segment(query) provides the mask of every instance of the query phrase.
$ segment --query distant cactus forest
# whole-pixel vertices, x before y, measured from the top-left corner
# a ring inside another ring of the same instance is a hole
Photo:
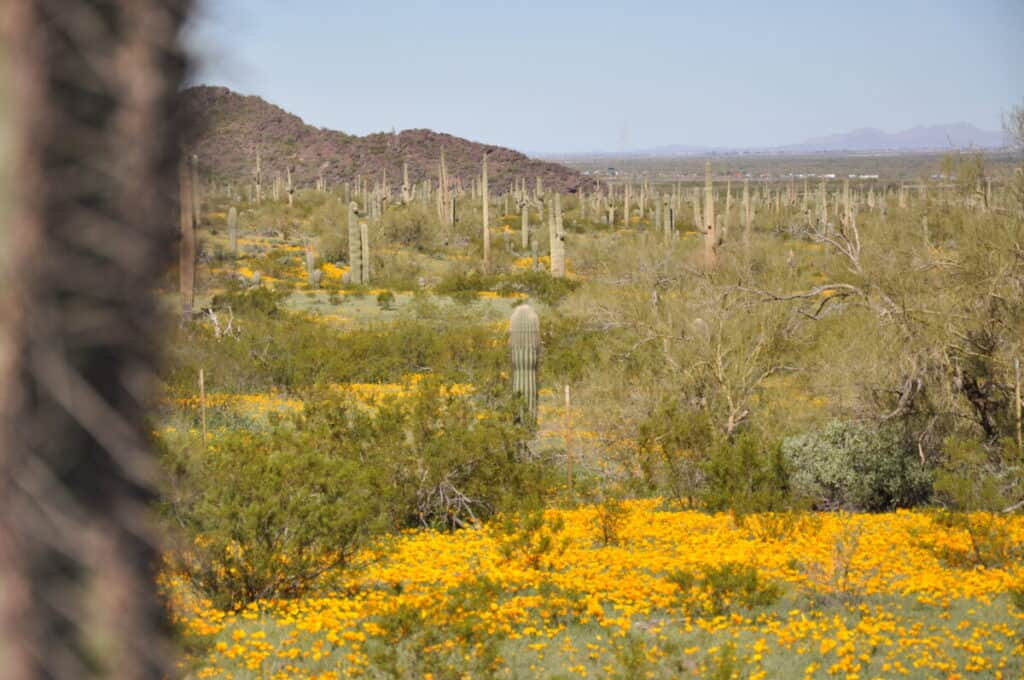
[[[1019,678],[1024,676],[1024,167],[1019,156],[963,153],[921,157],[694,159],[569,167],[423,130],[358,137],[312,128],[274,106],[218,88],[198,88],[183,95],[202,121],[180,168],[180,256],[159,295],[171,317],[163,366],[164,395],[152,425],[164,465],[161,512],[172,538],[160,580],[186,651],[178,669],[189,678]]]

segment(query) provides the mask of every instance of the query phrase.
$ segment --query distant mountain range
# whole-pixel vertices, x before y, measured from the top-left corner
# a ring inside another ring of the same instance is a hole
[[[1003,133],[980,129],[969,123],[962,122],[942,125],[918,126],[900,132],[888,133],[878,128],[862,128],[844,133],[812,138],[797,143],[773,147],[755,147],[749,148],[684,145],[669,145],[623,152],[603,152],[599,151],[577,154],[557,154],[539,153],[533,155],[550,158],[576,156],[652,156],[656,157],[702,155],[721,153],[753,152],[760,153],[823,153],[914,152],[943,151],[968,148],[987,149],[998,149],[1004,147],[1005,142]]]
[[[876,151],[932,151],[971,148],[992,149],[1004,147],[1004,138],[1001,132],[982,130],[969,123],[960,122],[946,125],[918,126],[897,133],[888,133],[876,128],[863,128],[844,133],[809,139],[800,143],[782,147],[785,151],[849,151],[853,152]]]

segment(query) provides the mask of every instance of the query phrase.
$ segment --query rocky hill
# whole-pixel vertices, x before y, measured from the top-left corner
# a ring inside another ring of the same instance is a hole
[[[353,180],[359,175],[379,181],[385,169],[392,187],[400,185],[403,162],[408,162],[411,182],[418,182],[428,178],[435,179],[442,148],[444,148],[449,176],[461,178],[465,187],[479,173],[482,155],[489,149],[489,181],[493,192],[504,193],[513,179],[526,178],[531,188],[536,177],[541,177],[545,186],[567,192],[587,184],[588,180],[577,172],[561,165],[532,159],[514,150],[479,143],[425,129],[406,130],[398,133],[377,133],[361,137],[308,125],[298,117],[255,96],[244,96],[223,87],[197,86],[182,92],[185,110],[197,124],[188,152],[198,154],[201,173],[224,181],[252,182],[257,147],[260,151],[265,184],[269,186],[275,176],[291,165],[298,186],[313,185],[321,171],[330,184]]]

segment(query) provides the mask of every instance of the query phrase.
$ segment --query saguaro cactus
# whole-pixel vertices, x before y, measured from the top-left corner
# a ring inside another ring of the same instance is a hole
[[[192,176],[186,160],[182,158],[179,171],[180,193],[180,215],[181,239],[179,247],[179,270],[180,288],[183,316],[187,318],[192,314],[194,299],[196,248],[195,219],[195,211],[193,207],[193,200],[195,195],[192,189]]]
[[[408,163],[403,160],[403,180],[401,188],[402,198],[402,202],[405,206],[413,202],[413,187],[409,182]]]
[[[552,277],[561,278],[565,277],[565,254],[564,233],[562,219],[560,195],[555,192],[553,200],[553,208],[549,219],[550,233],[550,272]]]
[[[717,264],[718,231],[716,222],[711,167],[710,161],[706,161],[705,168],[705,226],[704,230],[705,242],[705,265],[707,269],[714,269]]]
[[[308,237],[304,239],[304,250],[305,262],[308,284],[313,288],[319,287],[320,280],[322,276],[322,272],[316,268],[316,256],[315,247],[312,239]]]
[[[364,222],[359,225],[360,232],[361,260],[361,270],[360,283],[364,285],[370,283],[371,273],[370,248],[369,241],[368,224]]]
[[[510,319],[510,342],[512,366],[512,388],[514,393],[522,395],[524,402],[524,408],[521,414],[522,419],[531,424],[536,422],[538,409],[538,372],[541,343],[540,338],[539,319],[535,311],[527,303],[516,307]]]
[[[364,274],[365,268],[363,260],[365,253],[368,257],[368,246],[363,244],[364,225],[360,225],[358,221],[357,205],[354,201],[349,204],[348,225],[349,249],[349,282],[355,284],[362,284],[366,283]]]
[[[190,178],[190,185],[192,194],[191,201],[191,207],[193,215],[193,225],[198,229],[202,223],[201,214],[202,191],[198,175],[198,156],[194,154],[190,158],[189,164]]]
[[[233,256],[237,257],[238,253],[238,234],[237,230],[238,222],[238,213],[236,208],[233,205],[229,210],[227,217],[227,225],[229,233],[229,246]]]
[[[744,180],[742,198],[743,222],[744,228],[743,237],[745,249],[749,249],[752,226],[752,213],[751,198],[749,188],[749,181],[745,178]]]
[[[631,194],[631,187],[629,182],[625,183],[624,196],[624,205],[623,226],[627,228],[630,226],[631,210],[630,204]]]
[[[481,188],[482,203],[483,241],[483,264],[485,268],[489,265],[490,245],[489,218],[489,194],[488,179],[487,152],[485,152],[482,161]]]
[[[529,245],[529,208],[528,203],[524,198],[521,202],[521,245],[523,250],[527,249]]]
[[[257,147],[256,154],[256,160],[254,173],[255,193],[255,201],[258,206],[262,201],[262,172],[260,152]]]

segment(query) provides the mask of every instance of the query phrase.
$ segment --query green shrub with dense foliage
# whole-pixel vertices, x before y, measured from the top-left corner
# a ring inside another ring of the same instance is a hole
[[[166,511],[193,541],[181,554],[180,565],[198,586],[224,606],[302,592],[320,573],[346,564],[374,533],[413,527],[458,528],[476,524],[498,512],[543,506],[549,492],[550,471],[542,459],[529,455],[524,446],[527,432],[512,419],[509,405],[477,395],[451,395],[435,380],[421,382],[410,396],[391,400],[372,410],[323,392],[309,394],[299,415],[278,419],[261,431],[229,431],[215,438],[207,448],[171,447],[164,453],[169,473]]]

